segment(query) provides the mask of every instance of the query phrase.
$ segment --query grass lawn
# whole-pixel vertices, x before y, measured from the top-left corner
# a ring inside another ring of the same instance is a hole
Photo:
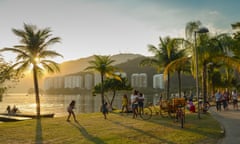
[[[31,143],[48,144],[215,144],[223,135],[220,133],[221,129],[219,123],[208,114],[201,115],[202,119],[198,120],[197,118],[197,114],[186,114],[186,122],[183,129],[180,127],[180,123],[175,122],[171,119],[167,118],[162,118],[159,116],[154,116],[149,120],[140,120],[142,118],[132,119],[132,114],[126,115],[122,115],[118,113],[110,113],[106,121],[101,113],[92,113],[90,114],[81,114],[77,115],[78,123],[74,122],[73,120],[70,122],[66,122],[66,117],[48,118],[43,118],[39,120],[35,119],[17,122],[12,122],[0,123],[0,143],[5,144],[27,144]]]

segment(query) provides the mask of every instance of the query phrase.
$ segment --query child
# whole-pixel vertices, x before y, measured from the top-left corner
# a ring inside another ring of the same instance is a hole
[[[75,107],[75,102],[76,101],[72,100],[67,109],[67,110],[69,114],[67,120],[69,122],[70,122],[70,118],[72,114],[75,121],[76,122],[77,122],[74,111],[73,110]]]
[[[107,107],[108,105],[106,101],[102,106],[102,112],[104,116],[104,119],[107,119],[107,116],[106,116],[108,113],[108,108]]]

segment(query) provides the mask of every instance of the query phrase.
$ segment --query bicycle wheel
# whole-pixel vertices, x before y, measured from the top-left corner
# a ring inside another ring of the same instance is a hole
[[[149,108],[144,108],[144,110],[141,114],[140,112],[140,116],[143,120],[147,120],[151,118],[152,116],[152,110]]]

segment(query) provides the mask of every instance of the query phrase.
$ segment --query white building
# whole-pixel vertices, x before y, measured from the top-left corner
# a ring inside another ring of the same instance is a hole
[[[164,89],[164,79],[163,74],[156,74],[154,75],[153,76],[153,88],[157,88]]]
[[[93,87],[93,83],[94,85],[93,80],[93,75],[91,74],[85,74],[84,79],[85,84],[84,82],[84,88],[88,90],[92,89]]]
[[[147,74],[146,73],[142,73],[138,74],[139,73],[133,73],[131,76],[131,86],[133,87],[142,88],[146,88],[147,86]]]

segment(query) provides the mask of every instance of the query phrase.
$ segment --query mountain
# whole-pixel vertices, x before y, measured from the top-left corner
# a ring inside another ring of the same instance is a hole
[[[89,66],[88,61],[93,60],[94,60],[94,56],[89,56],[91,57],[80,58],[76,60],[66,61],[60,64],[60,73],[51,74],[47,74],[39,80],[40,89],[41,88],[43,88],[43,81],[45,77],[63,76],[69,74],[77,73],[84,70],[85,68]],[[17,92],[26,93],[29,89],[34,87],[33,84],[32,75],[30,74],[26,74],[25,78],[21,79],[19,83],[9,90],[9,92],[12,92],[19,93]],[[112,55],[111,58],[112,59],[116,61],[112,64],[117,65],[129,61],[142,56],[143,55],[138,54],[133,54],[127,53],[123,54]]]
[[[111,59],[115,60],[115,61],[114,65],[126,73],[127,73],[127,77],[130,82],[131,78],[131,74],[136,73],[145,73],[148,75],[147,80],[148,78],[147,83],[148,87],[152,87],[153,83],[153,75],[157,73],[155,69],[151,67],[147,66],[142,67],[138,65],[142,60],[146,58],[145,56],[138,54],[132,54],[128,53],[126,54],[121,54],[113,55],[112,54]],[[66,61],[60,64],[60,66],[61,72],[56,74],[47,75],[41,79],[39,79],[39,82],[40,88],[43,88],[43,81],[45,77],[62,76],[69,74],[72,74],[77,73],[84,70],[85,68],[89,66],[88,62],[94,59],[94,56],[89,56],[91,57],[81,58],[76,60]],[[29,75],[28,76],[21,80],[15,88],[10,89],[10,92],[22,92],[27,93],[30,88],[33,88],[33,82],[32,77],[33,76]],[[188,75],[183,75],[182,78],[182,87],[183,89],[190,88],[194,87],[194,80],[192,76]],[[170,82],[172,90],[177,91],[178,87],[178,82],[176,74],[172,74]]]
[[[76,73],[80,71],[84,71],[85,68],[89,66],[89,63],[88,63],[90,60],[94,60],[94,56],[89,56],[91,57],[81,58],[76,60],[68,61],[61,63],[60,66],[61,72],[57,74],[54,74],[54,76],[59,75],[64,75],[69,74]],[[136,54],[119,54],[115,55],[112,55],[111,58],[112,59],[116,61],[112,64],[114,65],[118,65],[117,64],[123,63],[136,58],[142,55]]]

